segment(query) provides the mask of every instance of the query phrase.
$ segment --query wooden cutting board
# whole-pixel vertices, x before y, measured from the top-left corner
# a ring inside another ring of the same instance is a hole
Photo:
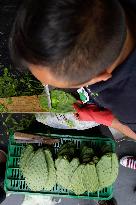
[[[26,113],[30,112],[28,113],[43,112],[48,112],[48,107],[47,110],[43,110],[40,106],[39,101],[39,96],[35,96],[37,95],[33,96],[22,96],[18,97],[4,98],[0,98],[0,112],[13,113],[13,112],[16,113],[20,112],[22,113]],[[5,108],[3,109],[3,111],[1,107]]]

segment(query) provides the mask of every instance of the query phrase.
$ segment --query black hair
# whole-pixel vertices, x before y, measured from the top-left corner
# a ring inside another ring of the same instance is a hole
[[[30,63],[38,65],[42,65],[56,76],[56,78],[66,80],[77,84],[85,82],[101,73],[116,60],[120,53],[124,44],[126,38],[127,28],[126,29],[125,13],[118,0],[25,0],[19,11],[13,27],[13,29],[10,40],[10,51],[13,61],[26,65]]]

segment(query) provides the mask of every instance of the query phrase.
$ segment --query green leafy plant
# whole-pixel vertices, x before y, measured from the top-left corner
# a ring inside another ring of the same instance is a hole
[[[1,114],[2,112],[6,112],[7,110],[4,105],[0,104],[0,110]]]
[[[1,74],[0,79],[0,97],[2,98],[18,96],[29,96],[41,94],[43,91],[43,87],[39,81],[37,80],[28,72],[25,73],[18,78],[17,76],[10,73],[10,69],[8,68],[3,68],[3,74]],[[11,103],[11,101],[8,102]]]
[[[6,99],[6,104],[12,104],[12,102],[13,102],[11,97],[10,97]]]
[[[33,114],[18,114],[20,115],[14,114],[6,114],[6,115],[5,120],[3,116],[3,124],[4,128],[8,131],[7,132],[13,131],[13,132],[21,130],[23,130],[27,129],[30,125],[35,119],[35,115]],[[5,114],[3,115],[4,117],[5,115]],[[19,115],[19,119],[18,117]]]
[[[71,95],[70,94],[60,90],[54,90],[50,92],[51,98],[51,102],[52,108],[48,111],[52,112],[57,113],[62,113],[75,112],[73,105],[76,101],[76,99]],[[42,109],[45,110],[49,109],[48,106],[48,101],[46,96],[44,94],[43,96],[39,96],[39,102]],[[68,123],[70,123],[69,121]]]
[[[6,97],[15,96],[17,95],[18,81],[18,80],[13,78],[9,72],[8,68],[5,68],[4,71],[3,75],[0,76],[0,97]]]

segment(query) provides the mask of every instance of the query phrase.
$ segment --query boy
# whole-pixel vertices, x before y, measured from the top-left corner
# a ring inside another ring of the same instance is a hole
[[[94,101],[101,106],[111,111],[115,117],[111,119],[110,125],[119,130],[128,136],[136,140],[136,94],[135,90],[136,86],[136,52],[135,48],[136,26],[136,0],[58,0],[26,0],[19,11],[14,26],[10,41],[11,56],[19,66],[22,62],[23,67],[28,67],[35,77],[37,77],[43,84],[47,84],[61,88],[76,88],[87,87],[90,96],[95,96]],[[90,114],[91,108],[84,110],[85,116]],[[79,116],[84,113],[78,108]],[[84,120],[89,119],[85,117]]]

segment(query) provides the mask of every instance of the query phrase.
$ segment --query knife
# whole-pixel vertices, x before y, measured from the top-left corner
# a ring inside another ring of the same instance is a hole
[[[51,138],[50,137],[45,135],[46,136],[36,135],[23,133],[19,132],[15,132],[14,134],[14,138],[17,143],[39,143],[51,145],[55,143],[58,143],[60,140],[59,139]]]
[[[48,108],[51,109],[52,107],[51,99],[49,87],[48,85],[43,85],[44,87],[45,94],[47,98],[48,102]]]

